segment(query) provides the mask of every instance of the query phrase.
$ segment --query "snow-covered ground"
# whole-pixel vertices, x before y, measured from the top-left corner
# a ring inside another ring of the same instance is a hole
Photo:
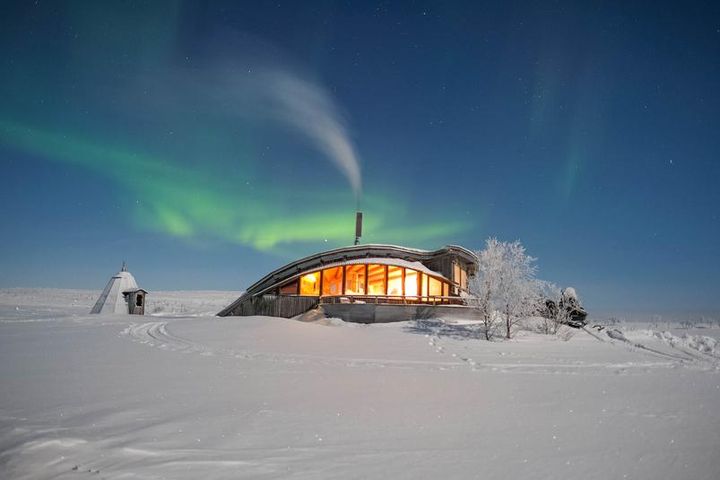
[[[711,323],[690,329],[674,324],[624,324],[552,337],[522,331],[513,341],[484,342],[473,325],[428,322],[363,326],[334,321],[308,322],[262,317],[220,318],[210,316],[238,296],[238,292],[151,292],[146,317],[87,315],[99,292],[68,290],[0,289],[0,479],[84,478],[299,478],[670,479],[720,479],[720,328]]]

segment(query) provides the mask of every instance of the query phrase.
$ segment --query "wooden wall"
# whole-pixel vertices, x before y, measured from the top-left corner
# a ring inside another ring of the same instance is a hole
[[[286,296],[265,295],[261,296],[247,298],[235,307],[228,315],[246,316],[258,315],[290,318],[301,314],[317,306],[319,301],[319,297],[301,296]]]
[[[146,298],[146,293],[141,290],[127,294],[126,298],[128,309],[128,313],[138,315],[144,315],[144,311]]]

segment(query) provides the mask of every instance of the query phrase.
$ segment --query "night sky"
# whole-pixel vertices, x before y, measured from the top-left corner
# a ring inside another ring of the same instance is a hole
[[[720,310],[720,2],[211,2],[3,2],[0,6],[0,157],[2,168],[0,258],[0,287],[101,288],[125,259],[141,285],[150,290],[195,289],[241,290],[272,269],[306,254],[353,243],[355,206],[366,212],[364,242],[397,244],[430,249],[454,243],[478,250],[488,236],[522,241],[531,255],[538,257],[539,277],[575,287],[589,309]]]

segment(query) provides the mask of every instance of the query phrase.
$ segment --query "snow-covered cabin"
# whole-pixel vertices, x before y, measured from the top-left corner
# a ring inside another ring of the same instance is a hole
[[[90,312],[92,314],[136,314],[143,315],[147,291],[138,287],[138,285],[133,275],[128,270],[124,262],[121,271],[112,276]]]
[[[475,311],[465,305],[464,294],[467,290],[469,278],[476,274],[478,260],[474,253],[462,247],[453,245],[430,251],[392,245],[368,244],[339,248],[309,256],[286,265],[270,273],[248,288],[244,294],[217,315],[224,316],[266,315],[290,318],[320,306],[325,315],[363,323],[398,321],[446,314],[474,316]]]

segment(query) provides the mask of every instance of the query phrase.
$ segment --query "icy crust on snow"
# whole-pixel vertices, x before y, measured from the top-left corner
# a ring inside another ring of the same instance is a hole
[[[715,350],[690,347],[713,343],[688,337],[720,338],[720,328],[689,329],[616,326],[583,330],[561,337],[522,331],[512,340],[484,341],[477,323],[432,320],[379,325],[358,325],[316,318],[305,321],[264,317],[215,317],[199,315],[214,303],[236,298],[237,292],[183,292],[157,296],[168,310],[184,310],[178,314],[134,316],[84,314],[96,296],[75,291],[0,291],[0,479],[140,478],[207,479],[425,478],[640,479],[672,478],[715,479],[720,468],[720,372]]]

